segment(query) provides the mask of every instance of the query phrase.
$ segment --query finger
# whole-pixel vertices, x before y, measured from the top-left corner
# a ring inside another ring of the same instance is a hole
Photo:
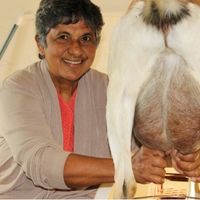
[[[172,156],[170,157],[178,157],[182,160],[188,162],[193,162],[199,159],[199,157],[200,151],[198,151],[188,154],[182,154],[175,149],[173,150],[172,150],[170,155]]]
[[[157,184],[163,184],[165,180],[165,178],[160,176],[155,175],[151,175],[150,180],[151,178],[150,182]]]
[[[145,176],[138,176],[136,177],[136,181],[143,184],[150,183],[160,184],[164,183],[165,177],[157,175],[151,174],[149,174]]]
[[[191,171],[183,171],[183,174],[188,177],[190,177],[199,178],[200,176],[200,168],[197,168]]]
[[[178,153],[175,154],[174,152],[171,154],[173,165],[176,165],[180,170],[185,171],[192,171],[199,167],[200,165],[200,160],[199,153],[195,152],[196,153],[192,153],[192,157],[193,157],[191,160],[191,154],[185,155]]]
[[[175,157],[177,158],[174,158],[175,163],[176,161],[176,166],[181,170],[187,172],[193,171],[194,170],[198,168],[199,166],[199,162],[189,162],[181,160],[179,157]]]
[[[177,156],[178,157],[182,160],[188,162],[194,162],[199,159],[199,152],[193,152],[195,153],[188,154],[182,155],[184,154],[178,153],[176,154]]]
[[[153,157],[152,160],[152,165],[153,167],[157,167],[161,169],[163,169],[167,167],[167,160],[164,159],[164,158],[157,155]]]
[[[165,178],[166,171],[162,168],[157,167],[153,167],[151,173],[152,175],[162,177],[160,178]]]
[[[181,174],[183,174],[182,170],[179,169],[175,160],[174,159],[170,160],[172,161],[172,167],[176,169],[175,170]]]

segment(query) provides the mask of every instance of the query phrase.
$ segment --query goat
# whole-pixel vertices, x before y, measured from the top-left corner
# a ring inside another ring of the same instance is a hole
[[[111,40],[110,50],[108,64],[108,69],[109,83],[107,93],[107,107],[106,116],[107,122],[108,138],[115,168],[115,182],[112,188],[112,198],[133,198],[136,190],[136,184],[132,168],[131,158],[132,156],[131,147],[132,131],[139,142],[148,147],[161,150],[166,152],[173,148],[183,153],[189,153],[195,151],[200,148],[200,6],[200,0],[189,1],[185,0],[133,0],[127,12],[120,20],[114,29]]]

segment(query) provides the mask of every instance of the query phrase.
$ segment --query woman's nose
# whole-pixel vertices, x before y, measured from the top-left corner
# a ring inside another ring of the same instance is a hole
[[[77,41],[72,41],[68,48],[68,53],[75,56],[81,56],[79,55],[83,54],[83,50],[81,44]]]

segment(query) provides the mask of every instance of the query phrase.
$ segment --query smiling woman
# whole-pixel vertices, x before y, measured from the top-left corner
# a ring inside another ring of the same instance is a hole
[[[40,55],[46,59],[48,63],[48,70],[51,76],[53,81],[56,88],[66,101],[68,101],[76,88],[80,77],[88,71],[94,59],[97,46],[97,40],[95,37],[95,33],[85,24],[84,20],[80,20],[80,21],[74,24],[64,25],[66,24],[60,24],[50,30],[46,38],[46,45],[41,45],[37,35],[36,38],[38,46],[40,51]]]
[[[90,68],[93,62],[100,39],[100,35],[103,24],[102,16],[99,8],[89,0],[42,0],[36,14],[36,35],[35,37],[41,60],[15,73],[5,80],[0,90],[0,119],[1,123],[0,140],[0,198],[41,198],[49,198],[53,199],[64,198],[93,198],[95,194],[97,185],[106,182],[113,182],[113,163],[110,154],[107,140],[105,112],[106,108],[106,91],[108,80],[106,75]]]
[[[40,3],[41,7],[37,10],[36,25],[37,32],[36,39],[39,51],[40,58],[45,58],[48,64],[48,70],[50,74],[54,84],[57,90],[63,96],[64,100],[69,101],[69,100],[77,87],[78,81],[82,75],[86,73],[90,68],[94,60],[96,49],[100,39],[100,33],[103,23],[103,19],[102,21],[101,16],[98,12],[96,17],[92,16],[93,12],[90,5],[87,10],[86,10],[83,4],[83,8],[78,7],[77,11],[74,10],[73,3],[70,1],[66,7],[69,7],[66,13],[60,8],[62,4],[58,2],[54,3],[54,5],[48,5],[47,7],[47,2],[44,1]],[[43,11],[43,7],[48,8],[48,15]],[[59,11],[54,11],[55,7],[59,7]]]

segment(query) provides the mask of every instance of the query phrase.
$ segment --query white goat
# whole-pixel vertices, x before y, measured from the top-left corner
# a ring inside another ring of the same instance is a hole
[[[131,198],[134,196],[136,185],[132,168],[131,158],[132,154],[131,149],[132,129],[137,138],[142,144],[152,148],[167,151],[173,147],[184,153],[188,153],[197,150],[200,146],[200,13],[199,0],[191,2],[184,0],[134,0],[125,16],[121,18],[112,35],[108,68],[109,81],[107,103],[107,120],[108,136],[112,155],[115,167],[115,181],[112,192],[111,198]]]

